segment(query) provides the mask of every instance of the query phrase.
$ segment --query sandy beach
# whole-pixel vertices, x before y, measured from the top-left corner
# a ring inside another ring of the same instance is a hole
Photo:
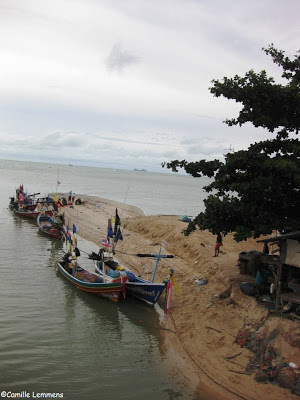
[[[299,323],[287,318],[279,318],[268,312],[267,308],[258,304],[255,298],[243,294],[240,289],[241,282],[251,280],[249,276],[241,275],[237,265],[239,253],[243,251],[256,250],[262,251],[262,245],[252,239],[237,244],[229,234],[224,239],[219,257],[214,257],[215,236],[206,231],[197,231],[186,238],[181,232],[187,225],[176,216],[144,216],[143,212],[138,208],[91,196],[77,195],[82,200],[82,204],[64,208],[66,219],[70,226],[75,222],[79,235],[100,246],[102,236],[107,237],[107,220],[114,215],[117,206],[122,225],[123,241],[118,241],[115,257],[135,273],[140,273],[146,262],[150,274],[155,263],[131,255],[143,252],[156,254],[162,240],[167,241],[167,248],[163,248],[163,254],[173,254],[175,259],[161,259],[155,281],[162,281],[167,277],[170,266],[175,270],[175,279],[179,287],[181,296],[174,292],[171,312],[162,321],[163,346],[175,357],[176,366],[171,372],[173,376],[196,393],[196,399],[262,399],[267,400],[300,399],[289,390],[270,383],[257,383],[254,372],[246,368],[253,356],[252,352],[234,341],[241,329],[270,333],[275,327],[280,329],[272,343],[277,354],[277,362],[292,362],[300,366],[300,332]],[[198,279],[206,279],[207,283],[203,286],[194,282]]]

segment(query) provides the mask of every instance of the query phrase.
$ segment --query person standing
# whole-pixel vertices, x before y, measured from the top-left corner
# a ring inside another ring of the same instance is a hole
[[[70,189],[68,200],[70,203],[72,200],[72,192]]]
[[[215,234],[217,235],[215,247],[215,252],[214,257],[218,257],[220,251],[220,247],[223,245],[222,240],[222,236],[220,232],[219,231]]]

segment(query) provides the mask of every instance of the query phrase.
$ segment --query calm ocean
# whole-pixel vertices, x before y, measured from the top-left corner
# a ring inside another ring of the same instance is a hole
[[[118,170],[98,168],[36,163],[0,160],[1,185],[9,185],[10,195],[13,195],[15,189],[20,183],[24,183],[24,187],[30,193],[37,191],[45,193],[56,191],[56,181],[60,182],[58,191],[67,193],[71,190],[77,194],[95,195],[104,198],[139,207],[144,211],[145,215],[168,214],[196,216],[203,208],[203,200],[207,194],[201,189],[211,181],[206,178],[194,178],[189,176],[172,173],[153,173],[140,171]]]
[[[22,182],[29,193],[40,192],[44,194],[55,191],[57,179],[61,182],[58,191],[67,192],[71,189],[77,194],[95,195],[139,207],[148,215],[160,214],[197,215],[202,208],[203,195],[199,179],[178,175],[70,166],[0,160],[0,224],[1,256],[0,263],[0,391],[29,392],[32,399],[32,392],[51,393],[63,393],[63,398],[69,400],[102,400],[193,399],[186,388],[173,382],[169,372],[172,366],[160,343],[159,315],[157,311],[139,303],[128,301],[115,304],[104,299],[81,292],[72,286],[60,276],[54,267],[55,261],[62,253],[62,244],[39,235],[35,223],[18,218],[8,209],[9,197],[14,195],[16,189]]]

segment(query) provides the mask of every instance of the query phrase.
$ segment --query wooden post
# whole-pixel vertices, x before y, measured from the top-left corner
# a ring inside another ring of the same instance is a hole
[[[275,310],[277,312],[279,312],[280,304],[281,285],[281,283],[282,267],[282,263],[279,262],[278,265],[277,269],[276,286],[276,293]]]

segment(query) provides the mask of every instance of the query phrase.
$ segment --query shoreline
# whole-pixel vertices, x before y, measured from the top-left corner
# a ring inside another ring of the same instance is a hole
[[[165,280],[170,264],[175,271],[175,278],[181,293],[181,297],[174,292],[171,312],[164,317],[161,323],[163,328],[162,335],[164,343],[176,366],[170,373],[201,400],[254,399],[261,398],[268,400],[295,399],[299,398],[288,390],[269,383],[265,384],[259,383],[254,379],[254,372],[250,375],[244,372],[253,353],[234,342],[237,332],[246,326],[252,327],[262,323],[265,329],[280,328],[280,334],[274,339],[274,344],[284,360],[300,365],[300,346],[292,347],[292,340],[300,331],[298,324],[293,321],[270,315],[265,307],[259,306],[254,298],[243,294],[240,290],[240,284],[250,277],[240,275],[237,265],[238,253],[255,249],[261,252],[261,246],[253,238],[241,243],[236,243],[231,235],[227,235],[223,241],[222,253],[213,259],[215,237],[209,232],[196,231],[186,238],[181,232],[187,225],[183,222],[178,220],[178,216],[160,215],[147,217],[139,208],[92,196],[77,195],[84,203],[64,208],[66,219],[70,227],[75,222],[79,235],[99,246],[107,231],[107,220],[116,213],[114,208],[118,208],[124,240],[118,243],[115,258],[138,274],[143,268],[143,261],[131,254],[139,252],[155,252],[163,239],[168,243],[167,249],[163,249],[163,253],[176,255],[173,260],[161,259],[155,280],[160,281]],[[195,283],[195,279],[207,279],[207,284],[201,287]],[[219,295],[231,287],[229,296],[222,300]],[[236,358],[230,359],[235,354],[239,354]]]

